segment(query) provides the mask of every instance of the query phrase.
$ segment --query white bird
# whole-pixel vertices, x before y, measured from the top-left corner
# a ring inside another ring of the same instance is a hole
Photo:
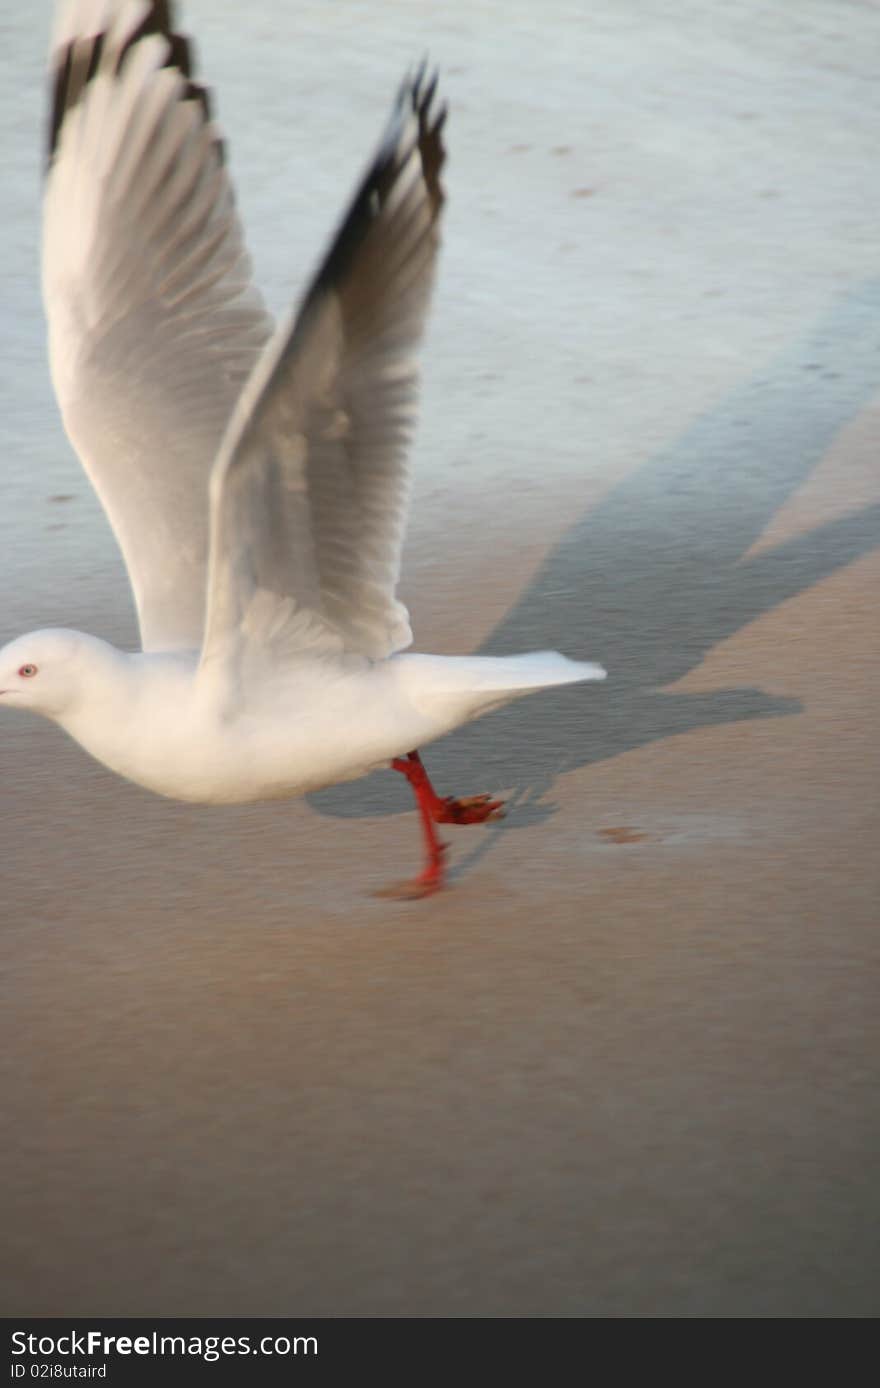
[[[486,795],[460,799],[436,795],[415,748],[516,697],[544,687],[604,678],[604,669],[550,652],[500,658],[402,654],[412,641],[407,612],[395,596],[408,495],[407,449],[414,420],[418,375],[415,357],[428,307],[438,243],[444,115],[423,70],[403,83],[377,152],[295,316],[275,330],[255,287],[206,90],[192,76],[189,43],[174,30],[166,0],[66,0],[57,13],[51,53],[52,110],[44,214],[43,276],[52,376],[67,433],[101,499],[124,556],[137,607],[143,651],[128,654],[79,631],[50,629],[17,638],[0,651],[0,700],[53,718],[94,757],[123,776],[162,795],[213,805],[292,797],[388,766],[406,775],[415,792],[428,850],[424,871],[394,894],[424,896],[444,883],[444,853],[435,822],[475,823],[499,817],[502,803]]]

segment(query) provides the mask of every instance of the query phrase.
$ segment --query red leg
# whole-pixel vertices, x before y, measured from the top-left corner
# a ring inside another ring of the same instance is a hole
[[[444,862],[447,846],[437,837],[434,822],[465,824],[485,822],[503,817],[502,802],[483,795],[461,798],[438,796],[433,787],[418,752],[413,750],[405,758],[395,758],[391,764],[393,769],[405,775],[413,790],[420,816],[426,852],[426,864],[421,874],[411,882],[405,882],[380,891],[376,895],[403,898],[418,898],[441,890],[445,884],[444,875]]]

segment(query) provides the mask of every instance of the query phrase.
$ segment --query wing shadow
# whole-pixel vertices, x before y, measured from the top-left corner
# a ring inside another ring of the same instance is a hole
[[[498,832],[533,823],[554,811],[544,798],[558,774],[682,732],[718,723],[796,713],[798,701],[775,698],[754,687],[695,694],[664,693],[662,689],[698,666],[710,650],[754,619],[880,544],[880,504],[841,517],[747,560],[743,557],[787,498],[801,485],[840,431],[870,399],[880,382],[880,281],[871,281],[834,304],[815,330],[692,425],[674,446],[660,453],[584,514],[552,552],[528,587],[480,648],[486,655],[556,647],[570,656],[600,660],[610,671],[606,683],[547,691],[499,711],[431,745],[430,765],[439,789],[464,794],[476,789],[513,786],[512,813]],[[314,810],[335,817],[364,817],[412,810],[411,794],[399,778],[381,772],[354,784],[330,788],[307,797]]]

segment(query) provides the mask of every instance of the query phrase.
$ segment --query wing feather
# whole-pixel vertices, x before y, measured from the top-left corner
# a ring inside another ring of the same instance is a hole
[[[272,333],[272,323],[255,288],[217,131],[210,119],[207,92],[193,78],[189,42],[174,30],[165,0],[69,0],[59,8],[51,52],[52,98],[44,221],[43,276],[53,378],[65,426],[108,515],[129,570],[145,649],[198,648],[203,634],[208,538],[208,481],[215,456],[239,392]]]
[[[418,378],[416,358],[430,296],[438,244],[445,109],[433,109],[436,79],[426,84],[423,70],[403,85],[381,145],[294,320],[276,333],[239,399],[211,478],[211,550],[204,662],[231,656],[245,631],[249,640],[267,640],[266,629],[249,617],[257,610],[291,651],[321,643],[373,658],[383,657],[411,642],[407,613],[395,596],[409,495],[407,452],[414,426]]]

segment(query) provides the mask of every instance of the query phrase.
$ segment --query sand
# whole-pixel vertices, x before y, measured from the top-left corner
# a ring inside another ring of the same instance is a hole
[[[279,310],[293,298],[335,219],[406,62],[427,48],[441,65],[450,106],[449,216],[428,348],[413,511],[403,587],[421,650],[505,652],[551,646],[607,665],[608,682],[527,699],[429,748],[425,757],[443,793],[504,792],[513,811],[501,826],[452,830],[454,879],[447,893],[414,905],[374,900],[369,889],[416,869],[420,837],[405,787],[389,772],[289,804],[219,811],[164,802],[105,773],[49,723],[0,715],[1,1031],[5,1315],[868,1316],[880,1311],[877,1224],[880,884],[878,767],[880,310],[876,177],[877,7],[812,0],[793,6],[646,3],[385,5],[251,2],[246,30],[202,0],[185,7],[225,125],[259,279]],[[38,283],[42,20],[20,12],[0,53],[4,256],[3,503],[0,525],[1,640],[51,622],[135,644],[133,611],[113,539],[60,431],[48,381]]]

